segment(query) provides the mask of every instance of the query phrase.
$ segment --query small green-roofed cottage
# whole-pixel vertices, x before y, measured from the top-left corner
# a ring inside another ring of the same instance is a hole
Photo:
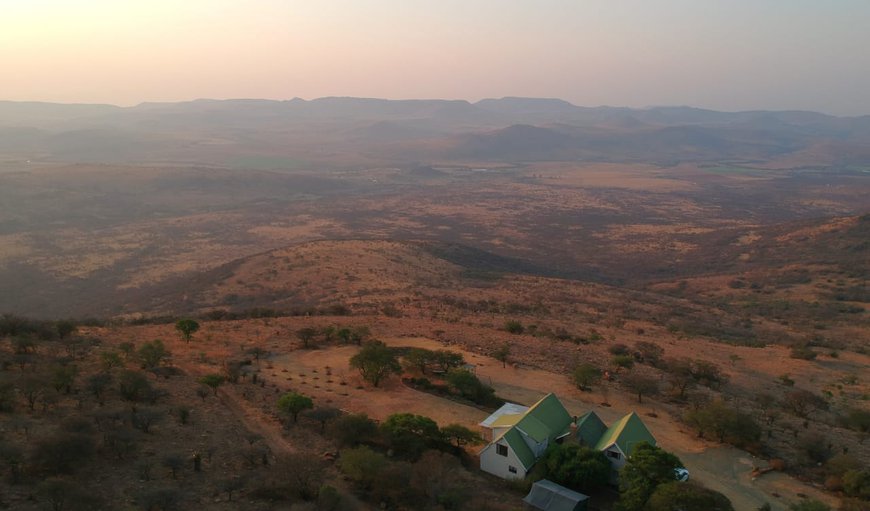
[[[480,452],[480,465],[482,470],[506,479],[524,478],[528,472],[550,444],[558,439],[568,436],[571,432],[572,418],[556,396],[549,393],[523,413],[512,416],[505,430],[498,427],[508,418],[504,415],[491,421],[488,419],[483,422],[492,424],[494,435],[493,441]]]
[[[622,468],[635,447],[639,444],[645,442],[655,446],[656,440],[640,418],[635,412],[631,412],[609,427],[594,446],[596,450],[603,451],[610,461],[613,468],[611,476],[611,482],[615,483],[618,477],[618,470]]]

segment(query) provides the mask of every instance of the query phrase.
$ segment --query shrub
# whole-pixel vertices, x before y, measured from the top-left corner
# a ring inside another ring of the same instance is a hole
[[[120,388],[119,388],[122,399],[135,402],[154,399],[155,391],[144,374],[136,371],[128,371],[122,373],[119,380]]]
[[[733,507],[727,497],[717,492],[692,483],[672,481],[659,485],[652,494],[644,510],[651,511],[671,511],[675,510],[692,511],[733,511]]]
[[[364,446],[342,451],[338,464],[341,471],[359,486],[365,489],[369,489],[379,473],[386,467],[389,462],[385,456],[372,450],[371,448]]]
[[[525,330],[525,329],[521,322],[515,320],[511,320],[506,322],[504,328],[508,333],[515,334],[522,334]]]
[[[629,355],[630,351],[627,345],[619,343],[609,346],[608,351],[613,355]]]
[[[635,345],[637,351],[640,355],[641,361],[657,368],[661,364],[664,353],[664,349],[654,343],[647,341],[638,341]]]
[[[811,499],[807,499],[789,506],[789,511],[831,511],[831,508],[825,504],[819,501]]]
[[[330,428],[331,436],[336,439],[341,446],[354,446],[371,441],[377,436],[377,424],[365,414],[349,414],[337,418],[332,424]]]
[[[475,403],[485,405],[494,404],[500,404],[500,402],[495,396],[493,388],[483,384],[472,372],[462,369],[452,369],[447,376],[447,381],[452,388],[459,392],[461,396]]]
[[[631,369],[634,365],[634,359],[629,355],[617,355],[612,358],[612,363],[615,367],[620,368]]]
[[[791,352],[790,354],[791,358],[806,360],[814,360],[817,356],[817,352],[813,350],[813,349],[806,345],[796,345],[791,348]]]

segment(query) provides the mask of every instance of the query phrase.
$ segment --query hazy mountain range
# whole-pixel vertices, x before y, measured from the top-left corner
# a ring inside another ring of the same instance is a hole
[[[507,98],[482,100],[477,102],[438,100],[388,100],[332,97],[313,100],[200,100],[176,103],[144,103],[130,108],[106,105],[0,102],[0,153],[8,159],[118,163],[194,162],[243,168],[246,154],[260,159],[251,165],[262,168],[331,163],[339,166],[344,155],[362,156],[374,161],[395,162],[470,160],[511,161],[574,160],[595,161],[653,161],[662,163],[727,159],[757,161],[798,153],[808,165],[858,165],[870,159],[870,117],[838,117],[806,111],[768,111],[722,112],[686,107],[659,107],[644,109],[609,107],[579,107],[558,99]]]

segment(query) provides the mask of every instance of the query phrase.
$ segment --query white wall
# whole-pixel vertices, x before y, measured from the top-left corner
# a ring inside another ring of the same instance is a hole
[[[502,456],[497,453],[496,444],[492,443],[480,452],[480,469],[504,479],[521,479],[526,476],[526,472],[522,464],[514,452],[506,442],[502,441],[501,444],[507,446],[508,451],[507,456]],[[507,467],[512,466],[517,469],[517,473],[511,473]]]
[[[608,452],[615,452],[620,454],[620,458],[618,460],[609,456],[606,457],[610,461],[612,468],[610,479],[610,484],[618,484],[618,472],[627,462],[626,456],[616,444],[613,444],[603,450],[606,456]]]

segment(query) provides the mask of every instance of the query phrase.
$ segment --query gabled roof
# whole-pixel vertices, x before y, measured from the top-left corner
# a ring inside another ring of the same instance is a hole
[[[656,445],[656,440],[636,413],[633,412],[625,416],[615,423],[604,433],[595,446],[595,450],[603,450],[615,443],[627,457],[631,454],[632,449],[638,444],[642,442],[647,442],[654,446]]]
[[[544,511],[573,511],[578,508],[578,504],[587,500],[589,497],[547,480],[541,480],[534,483],[528,495],[522,500],[534,508]]]
[[[499,440],[503,439],[515,454],[526,470],[530,469],[535,463],[536,459],[534,454],[519,432],[514,428],[510,428],[498,438],[492,442],[497,444]]]
[[[596,446],[601,438],[608,429],[606,425],[594,411],[589,411],[578,418],[577,422],[576,439],[583,445],[590,447]]]
[[[513,403],[506,403],[478,425],[488,428],[510,426],[516,424],[525,412],[529,410],[529,407]],[[512,419],[501,420],[501,417],[509,415],[514,416],[514,420],[508,424],[502,424],[502,423]],[[500,425],[496,426],[496,422],[500,422]]]
[[[572,418],[555,394],[550,393],[534,404],[516,424],[516,428],[520,429],[525,434],[539,443],[554,439],[563,433],[569,428]]]
[[[497,418],[491,423],[491,427],[494,428],[508,427],[516,425],[524,416],[524,414],[506,414]]]

